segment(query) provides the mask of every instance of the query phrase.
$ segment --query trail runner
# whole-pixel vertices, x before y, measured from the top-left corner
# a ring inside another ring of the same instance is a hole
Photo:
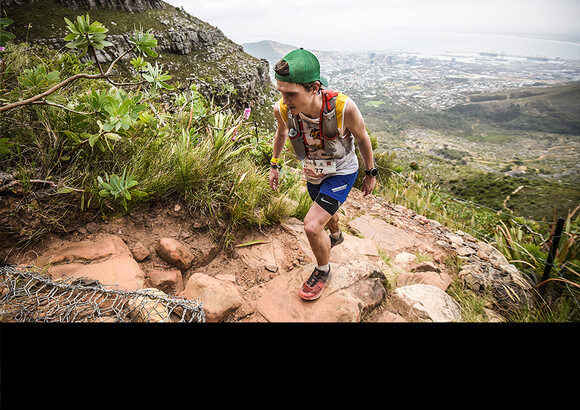
[[[354,101],[347,96],[327,89],[328,83],[320,74],[320,64],[315,55],[301,48],[288,53],[275,67],[275,76],[278,90],[283,97],[274,105],[274,113],[277,123],[277,129],[273,143],[273,153],[269,178],[271,188],[275,190],[279,187],[279,159],[286,141],[289,136],[296,156],[301,160],[308,190],[313,202],[304,220],[304,228],[317,264],[309,279],[300,287],[299,294],[304,300],[314,300],[320,297],[324,288],[330,277],[330,250],[344,241],[344,236],[339,227],[337,210],[345,201],[356,179],[359,167],[353,139],[357,144],[364,162],[366,174],[362,183],[362,191],[365,196],[372,193],[376,183],[377,170],[374,166],[372,145],[362,116]],[[324,232],[325,227],[329,229],[330,236]]]

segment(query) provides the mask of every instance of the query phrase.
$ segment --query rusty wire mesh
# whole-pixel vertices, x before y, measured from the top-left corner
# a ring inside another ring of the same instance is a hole
[[[25,269],[8,266],[0,266],[0,322],[205,322],[205,315],[199,300],[192,300],[168,295],[156,289],[144,289],[133,291],[124,291],[111,286],[106,286],[95,280],[83,277],[55,279],[31,267]]]

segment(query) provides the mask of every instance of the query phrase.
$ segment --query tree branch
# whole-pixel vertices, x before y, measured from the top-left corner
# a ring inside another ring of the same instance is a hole
[[[133,83],[117,83],[109,78],[113,68],[120,59],[133,50],[136,46],[132,46],[127,50],[119,55],[110,65],[106,72],[104,72],[96,56],[95,50],[92,46],[92,52],[99,69],[100,73],[96,74],[79,73],[68,78],[44,92],[24,100],[6,104],[0,106],[0,113],[6,111],[25,105],[33,104],[42,99],[63,87],[81,78],[96,79],[100,79],[104,78],[113,85],[118,86],[134,86],[144,84],[144,81]],[[51,105],[61,108],[66,108],[64,107],[49,103],[40,102],[40,104]]]
[[[97,113],[97,111],[89,112],[82,112],[78,111],[68,108],[65,106],[47,101],[45,100],[41,100],[43,101],[35,101],[29,104],[46,105],[55,107],[60,108],[66,111],[81,115],[93,115]]]
[[[93,74],[79,73],[68,78],[46,91],[42,93],[24,100],[11,103],[0,106],[0,112],[4,112],[17,107],[30,104],[36,101],[43,99],[54,92],[63,87],[81,78],[96,79],[105,78],[107,74]]]
[[[136,47],[134,45],[127,50],[118,56],[111,64],[107,70],[106,74],[109,75],[111,74],[112,69],[117,62],[123,57],[130,52]]]
[[[32,183],[47,184],[53,187],[58,187],[58,185],[52,181],[44,180],[32,179],[27,182]],[[19,180],[14,180],[2,186],[0,186],[0,192],[4,191],[13,186],[21,183],[21,181]],[[81,189],[64,186],[63,188],[70,189],[71,191],[80,192],[85,192],[85,191]]]

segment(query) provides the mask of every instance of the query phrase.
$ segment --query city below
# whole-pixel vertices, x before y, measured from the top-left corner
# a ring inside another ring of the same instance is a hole
[[[473,54],[461,53],[427,56],[397,51],[386,52],[342,53],[318,53],[323,74],[327,76],[330,88],[334,88],[354,97],[362,97],[366,100],[373,99],[375,104],[388,103],[401,104],[417,110],[442,110],[470,101],[469,95],[488,93],[521,87],[538,87],[562,83],[580,81],[580,60],[570,60],[512,56],[484,53]]]
[[[341,52],[315,51],[321,65],[322,75],[328,79],[330,88],[340,91],[370,105],[391,104],[403,105],[418,111],[439,111],[471,101],[469,96],[525,87],[539,87],[580,81],[580,60],[569,60],[557,58],[514,56],[490,53],[443,53],[435,55],[422,54],[397,50],[387,51]],[[273,79],[273,67],[278,60],[270,58],[271,75]]]

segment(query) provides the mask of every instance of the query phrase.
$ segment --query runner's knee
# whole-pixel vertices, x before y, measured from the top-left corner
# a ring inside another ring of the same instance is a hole
[[[307,237],[311,237],[315,235],[320,232],[321,229],[320,229],[319,225],[314,223],[305,221],[304,228],[305,234],[306,232]]]
[[[327,210],[325,209],[316,202],[315,202],[306,216],[304,220],[304,229],[307,236],[311,237],[321,233],[324,229],[324,227],[332,218]]]
[[[304,230],[306,234],[306,235],[310,237],[319,233],[323,231],[324,227],[324,223],[321,223],[318,219],[314,218],[310,218],[306,217],[304,221]]]

